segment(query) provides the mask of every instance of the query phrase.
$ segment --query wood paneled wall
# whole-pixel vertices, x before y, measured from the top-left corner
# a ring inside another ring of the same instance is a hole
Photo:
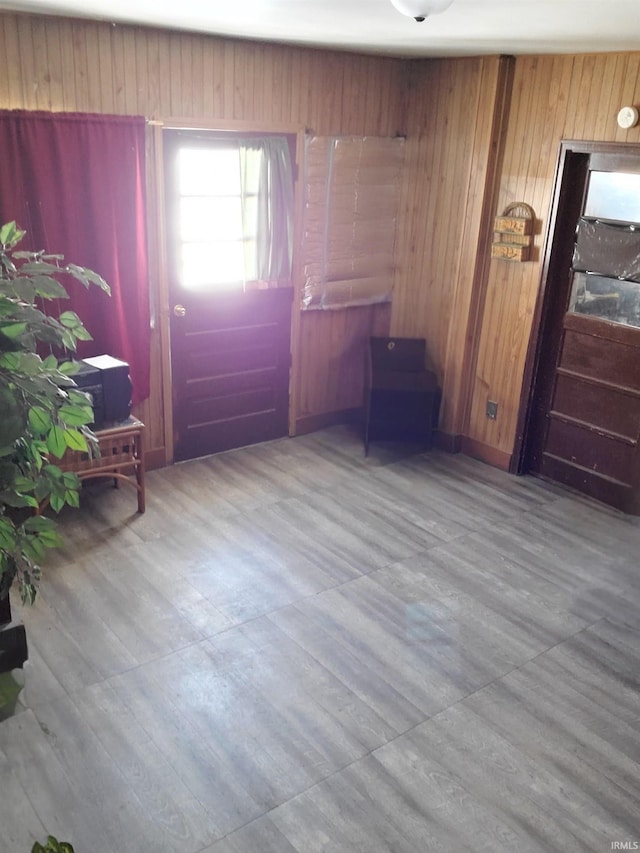
[[[0,108],[134,114],[160,121],[180,117],[218,126],[239,122],[276,129],[308,128],[320,135],[356,134],[392,136],[403,129],[406,63],[392,59],[240,41],[166,31],[46,17],[0,13]],[[362,346],[364,338],[388,319],[388,310],[368,309],[308,314],[295,327],[294,400],[297,407],[293,421],[328,415],[338,406],[346,408],[362,405],[362,368],[352,369],[353,347]],[[148,445],[156,462],[164,457],[164,427],[163,372],[168,364],[160,329],[169,308],[158,287],[157,270],[152,284],[161,319],[152,340],[152,395],[137,411],[148,426]],[[159,247],[155,217],[151,217],[150,245]]]
[[[621,106],[640,103],[640,53],[578,56],[537,56],[516,58],[512,101],[497,203],[498,212],[513,201],[524,201],[533,206],[538,218],[533,261],[522,263],[494,260],[490,263],[469,420],[464,434],[482,450],[489,448],[502,454],[506,464],[514,446],[526,356],[541,275],[540,261],[545,229],[548,223],[554,173],[559,145],[562,138],[640,143],[640,125],[625,132],[618,127],[616,117]],[[487,399],[498,401],[498,416],[495,421],[487,419],[485,412]]]
[[[464,431],[486,273],[487,253],[483,250],[497,186],[496,168],[510,91],[512,62],[506,58],[480,58],[414,62],[407,108],[407,164],[398,237],[398,262],[392,311],[393,334],[426,337],[429,355],[444,390],[439,427],[454,442]]]
[[[506,467],[513,451],[527,349],[540,279],[540,260],[558,145],[562,138],[640,142],[640,127],[621,132],[614,119],[620,106],[640,102],[640,54],[449,59],[416,62],[248,42],[101,23],[2,13],[0,17],[0,107],[144,115],[160,122],[178,117],[220,126],[236,122],[287,130],[308,128],[317,134],[407,135],[407,164],[398,226],[397,265],[391,321],[392,334],[424,336],[444,392],[441,429],[475,454]],[[389,321],[388,306],[296,314],[293,374],[293,428],[308,429],[362,404],[362,349],[369,333],[385,334]],[[538,216],[534,261],[521,264],[488,259],[492,216],[513,200],[531,203]],[[166,343],[159,332],[169,309],[154,273],[153,288],[161,322],[153,333],[152,396],[138,411],[149,426],[149,446],[162,458],[165,452],[163,383],[168,371]],[[159,252],[160,238],[153,216],[150,240],[154,253]],[[485,415],[487,398],[499,403],[495,422]]]
[[[640,102],[640,54],[520,57],[508,60],[493,58],[439,60],[415,63],[407,104],[407,168],[398,268],[392,314],[392,333],[425,336],[432,360],[444,388],[440,426],[449,446],[457,446],[506,469],[511,464],[522,394],[525,363],[541,276],[540,263],[559,142],[564,138],[640,142],[640,126],[628,131],[619,130],[615,118],[621,106]],[[489,259],[493,216],[514,200],[530,203],[538,215],[533,260],[524,264]],[[487,400],[498,402],[497,420],[486,418]]]
[[[385,336],[389,333],[390,319],[390,305],[384,304],[327,311],[308,311],[301,314],[301,345],[299,359],[300,376],[314,376],[314,382],[300,382],[298,389],[296,407],[298,414],[297,432],[308,432],[336,422],[336,418],[357,418],[363,403],[363,391],[367,348],[369,336],[374,335]]]

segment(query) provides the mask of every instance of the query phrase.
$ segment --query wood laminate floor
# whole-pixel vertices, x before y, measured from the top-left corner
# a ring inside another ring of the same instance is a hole
[[[133,489],[85,488],[81,510],[64,514],[65,548],[49,563],[35,608],[21,609],[30,643],[25,710],[0,725],[0,848],[3,853],[26,853],[49,832],[74,843],[77,853],[312,853],[319,851],[540,853],[640,848],[640,522],[535,479],[512,477],[466,457],[374,445],[366,460],[359,437],[344,426],[303,437],[285,439],[152,472],[148,476],[147,513],[137,516]]]

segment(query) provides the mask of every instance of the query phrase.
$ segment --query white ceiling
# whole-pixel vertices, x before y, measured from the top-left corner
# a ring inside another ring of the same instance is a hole
[[[141,24],[227,36],[408,57],[500,54],[574,53],[640,50],[640,0],[455,0],[449,9],[420,23],[402,15],[386,0],[177,0],[56,0],[0,0],[0,9],[105,20],[115,23]]]

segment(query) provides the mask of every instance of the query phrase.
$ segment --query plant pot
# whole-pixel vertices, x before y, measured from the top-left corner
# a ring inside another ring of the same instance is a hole
[[[12,622],[10,601],[8,595],[0,600],[0,673],[4,673],[21,668],[28,657],[26,634],[24,625]]]
[[[24,686],[24,676],[21,670],[28,656],[26,637],[24,625],[13,623],[11,619],[11,608],[8,594],[0,600],[0,722],[16,713],[20,704],[20,695]]]
[[[12,617],[11,614],[11,609],[10,600],[8,594],[5,596],[0,598],[0,628],[5,625],[11,622]]]
[[[25,707],[21,699],[21,694],[24,687],[24,675],[21,669],[16,669],[11,672],[4,672],[0,673],[0,723],[4,720],[14,715]]]

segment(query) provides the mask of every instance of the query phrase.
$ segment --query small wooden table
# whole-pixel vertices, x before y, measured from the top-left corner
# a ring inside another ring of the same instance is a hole
[[[144,423],[132,416],[126,420],[95,431],[100,450],[100,457],[91,458],[87,452],[68,450],[60,461],[55,462],[62,471],[75,472],[81,480],[97,477],[112,478],[117,488],[119,479],[133,486],[138,491],[138,513],[145,513],[145,484],[144,443],[143,439]]]

